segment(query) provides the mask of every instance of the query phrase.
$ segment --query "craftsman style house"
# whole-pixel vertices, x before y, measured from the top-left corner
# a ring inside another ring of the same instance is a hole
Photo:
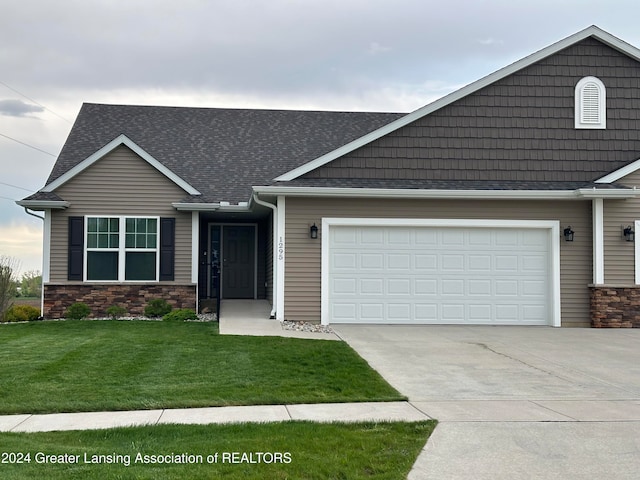
[[[162,297],[179,307],[202,308],[219,299],[269,299],[274,318],[327,323],[501,324],[569,326],[640,326],[640,250],[635,239],[640,216],[640,50],[595,27],[587,28],[409,114],[152,107],[84,104],[44,188],[17,203],[25,208],[44,212],[43,316],[56,319],[71,303],[84,300],[98,317],[111,305],[123,305],[132,313],[140,313],[150,299]]]

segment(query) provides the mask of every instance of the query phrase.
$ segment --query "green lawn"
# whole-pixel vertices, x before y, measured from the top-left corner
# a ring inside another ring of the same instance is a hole
[[[405,400],[344,342],[271,337],[218,336],[217,323],[179,323],[136,321],[62,321],[0,325],[0,414],[120,410],[261,404],[378,401]]]
[[[104,430],[24,434],[0,433],[2,451],[29,455],[29,463],[0,463],[0,477],[5,480],[33,478],[60,479],[182,479],[219,478],[230,479],[385,479],[394,480],[405,478],[435,426],[435,421],[411,423],[316,424],[304,422],[199,426],[170,425]],[[149,460],[170,454],[191,455],[191,464],[144,463],[145,457]],[[50,458],[57,455],[66,455],[67,461],[72,457],[79,461],[75,464],[52,464]],[[100,456],[110,456],[116,463],[88,463]]]

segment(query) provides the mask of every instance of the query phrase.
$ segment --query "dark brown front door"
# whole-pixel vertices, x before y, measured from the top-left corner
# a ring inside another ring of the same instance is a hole
[[[227,299],[242,298],[255,298],[255,226],[243,226],[224,225],[222,231],[222,296]]]

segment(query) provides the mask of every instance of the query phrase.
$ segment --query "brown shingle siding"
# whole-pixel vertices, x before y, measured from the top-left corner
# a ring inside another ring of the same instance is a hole
[[[390,178],[386,169],[395,168],[380,161],[389,156],[413,160],[400,165],[405,170],[392,173],[403,178],[458,179],[479,178],[508,180],[591,181],[640,157],[640,65],[632,59],[593,39],[579,43],[434,112],[313,172],[307,173],[307,177],[341,178],[360,174],[351,170],[347,158],[367,158],[363,168],[371,169],[373,178]],[[607,89],[607,130],[575,130],[574,125],[574,88],[580,78],[591,75],[601,78]],[[468,173],[482,168],[482,174]],[[484,160],[481,168],[477,160]]]

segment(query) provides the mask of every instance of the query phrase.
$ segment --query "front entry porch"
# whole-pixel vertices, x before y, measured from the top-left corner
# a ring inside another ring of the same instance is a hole
[[[217,313],[226,300],[241,299],[245,301],[263,300],[270,301],[272,293],[271,277],[272,265],[269,243],[272,219],[269,212],[246,212],[242,214],[216,213],[200,213],[199,226],[198,310],[202,313]]]
[[[340,340],[335,333],[312,332],[300,331],[292,329],[286,329],[280,321],[270,318],[271,304],[266,300],[254,300],[226,299],[221,302],[219,321],[219,334],[225,335],[268,336],[278,336],[307,339],[326,340]]]
[[[219,328],[220,334],[237,335],[273,335],[282,329],[280,322],[270,318],[271,306],[267,300],[256,300],[226,299],[221,302],[219,321]]]

